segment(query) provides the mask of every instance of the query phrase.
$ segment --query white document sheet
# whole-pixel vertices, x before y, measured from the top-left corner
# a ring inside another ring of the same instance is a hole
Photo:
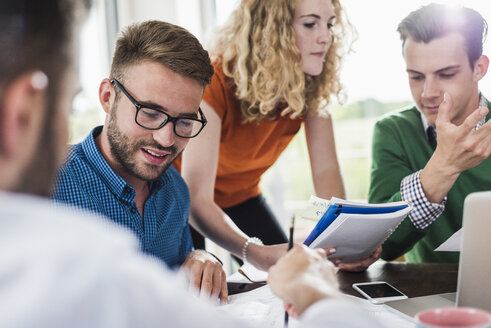
[[[226,312],[235,317],[243,319],[251,323],[251,326],[261,327],[282,328],[284,324],[284,313],[283,302],[272,293],[268,285],[266,285],[250,291],[229,296],[229,304],[217,307],[218,310]],[[291,323],[297,320],[290,317],[289,322]]]
[[[324,212],[328,209],[330,200],[326,200],[312,195],[309,200],[309,204],[306,208],[300,209],[295,212],[295,218],[303,218],[308,220],[317,221],[322,218]]]
[[[443,243],[438,247],[434,250],[437,251],[459,251],[460,253],[461,247],[461,242],[463,229],[462,228],[456,232]]]
[[[220,311],[226,312],[230,315],[250,322],[252,326],[263,327],[280,328],[284,328],[284,313],[283,302],[272,293],[268,285],[266,285],[248,292],[233,295],[229,296],[229,304],[216,308]],[[387,305],[376,305],[367,300],[353,296],[347,295],[345,296],[362,307],[369,313],[369,315],[373,316],[381,323],[381,327],[386,328],[416,328],[414,320],[400,313],[393,311]],[[290,317],[289,320],[289,328],[302,327],[301,322]]]

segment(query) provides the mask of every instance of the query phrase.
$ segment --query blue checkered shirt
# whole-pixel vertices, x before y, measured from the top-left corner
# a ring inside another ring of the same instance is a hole
[[[122,178],[114,172],[105,160],[96,145],[94,138],[101,133],[102,127],[96,127],[84,141],[71,147],[66,162],[59,172],[53,195],[53,199],[85,209],[105,216],[134,232],[138,238],[143,251],[159,258],[171,267],[182,264],[186,256],[192,249],[192,242],[188,222],[188,217],[190,200],[188,188],[179,173],[171,166],[160,179],[150,184],[150,195],[145,204],[143,219],[135,202],[135,190]]]

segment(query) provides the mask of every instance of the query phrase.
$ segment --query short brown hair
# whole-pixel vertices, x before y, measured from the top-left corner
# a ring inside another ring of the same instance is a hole
[[[20,77],[25,74],[41,71],[47,76],[49,84],[43,92],[46,96],[42,116],[40,120],[41,132],[38,136],[35,151],[30,155],[40,160],[31,162],[23,169],[21,177],[9,189],[13,191],[48,196],[57,170],[60,151],[57,146],[58,130],[57,118],[68,109],[61,107],[60,98],[66,92],[64,85],[66,72],[74,66],[76,47],[80,25],[88,15],[91,4],[91,0],[0,0],[0,103],[3,104],[4,92]],[[4,113],[7,108],[0,108],[0,121],[4,117]],[[0,145],[0,156],[3,156],[3,150]]]
[[[146,61],[150,61],[160,63],[176,73],[193,79],[199,82],[204,87],[210,83],[214,71],[208,53],[194,36],[184,28],[165,22],[153,20],[132,24],[125,29],[118,38],[116,42],[116,46],[111,67],[111,77],[124,82],[124,70],[129,66]]]
[[[49,80],[48,91],[56,94],[58,86],[56,84],[60,82],[62,75],[71,63],[73,50],[73,35],[85,18],[91,5],[91,0],[47,0],[43,1],[33,0],[1,0],[0,5],[0,92],[11,82],[26,72],[40,70],[46,74]]]
[[[482,54],[483,44],[487,34],[487,23],[483,17],[476,11],[469,8],[458,6],[452,6],[434,3],[422,7],[412,12],[405,18],[400,23],[397,30],[403,43],[403,47],[408,37],[417,42],[421,42],[428,43],[434,39],[442,37],[451,33],[459,33],[464,37],[466,50],[471,67]]]

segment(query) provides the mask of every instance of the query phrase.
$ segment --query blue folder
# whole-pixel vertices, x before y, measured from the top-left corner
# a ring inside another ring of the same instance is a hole
[[[308,246],[342,213],[359,214],[378,214],[389,213],[397,211],[403,209],[407,207],[407,205],[392,206],[384,207],[363,207],[353,206],[338,204],[331,204],[311,232],[304,242],[304,244]]]

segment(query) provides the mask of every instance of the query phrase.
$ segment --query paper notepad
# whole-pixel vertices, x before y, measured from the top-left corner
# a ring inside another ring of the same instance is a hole
[[[304,242],[308,247],[319,248],[335,247],[337,252],[331,256],[341,259],[344,263],[349,263],[364,259],[370,256],[397,227],[412,209],[405,201],[398,202],[375,204],[370,204],[348,201],[333,197],[330,201],[321,199],[313,196],[309,202],[314,210],[302,210],[302,216],[309,212],[321,216],[317,224]]]

